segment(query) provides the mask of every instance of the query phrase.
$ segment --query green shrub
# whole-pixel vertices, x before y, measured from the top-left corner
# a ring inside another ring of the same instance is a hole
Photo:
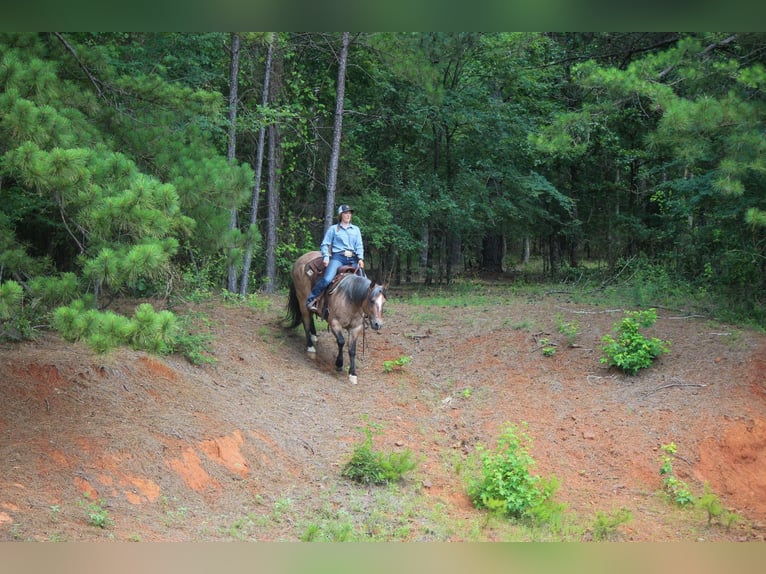
[[[661,460],[660,475],[663,476],[663,483],[665,491],[672,500],[678,505],[684,507],[690,505],[694,502],[694,498],[687,484],[679,479],[674,475],[672,463],[672,457],[677,451],[677,447],[673,442],[660,446],[663,453]]]
[[[599,511],[596,515],[593,526],[592,534],[595,541],[610,541],[616,538],[617,530],[619,526],[632,520],[632,513],[627,508],[621,508],[610,513]]]
[[[111,527],[114,523],[103,500],[91,500],[89,496],[86,494],[79,504],[85,509],[89,525],[104,529]]]
[[[552,500],[560,482],[554,477],[546,479],[530,473],[530,469],[535,465],[535,461],[528,453],[526,447],[531,444],[530,438],[517,427],[512,425],[505,430],[494,452],[487,451],[481,444],[476,447],[480,461],[481,477],[471,479],[468,486],[468,494],[475,507],[497,512],[509,518],[528,519],[539,523],[552,521],[563,510],[563,505],[557,504]]]
[[[351,458],[343,468],[342,475],[354,481],[364,484],[384,484],[396,482],[402,479],[404,474],[412,470],[416,467],[412,452],[408,449],[398,453],[394,452],[385,453],[373,449],[373,430],[379,431],[380,426],[371,422],[362,429],[365,435],[365,440],[355,448]]]
[[[620,322],[615,324],[616,338],[608,334],[602,338],[604,355],[601,359],[602,363],[617,367],[629,375],[634,375],[641,369],[649,367],[658,356],[669,351],[670,343],[656,338],[647,338],[639,332],[640,328],[652,326],[657,321],[656,309],[651,309],[644,311],[626,311],[625,316]]]
[[[15,316],[21,306],[23,295],[23,289],[20,284],[12,280],[0,283],[0,320],[8,320]]]
[[[63,273],[58,277],[51,277],[45,276],[32,278],[29,283],[29,296],[34,299],[37,299],[49,309],[57,305],[66,304],[76,299],[80,293],[80,289],[76,275],[70,272]]]
[[[412,359],[410,356],[401,356],[394,360],[384,360],[383,365],[384,371],[387,373],[391,373],[395,369],[400,369],[404,366],[410,363]]]
[[[713,520],[717,521],[721,524],[728,530],[735,523],[741,519],[736,513],[726,510],[716,494],[712,492],[710,485],[706,483],[704,487],[704,493],[695,502],[696,507],[704,510],[707,514],[707,521],[708,525],[712,524]]]
[[[559,333],[565,336],[567,343],[570,347],[574,345],[576,338],[580,331],[580,326],[578,321],[565,322],[560,315],[557,315],[557,329]]]

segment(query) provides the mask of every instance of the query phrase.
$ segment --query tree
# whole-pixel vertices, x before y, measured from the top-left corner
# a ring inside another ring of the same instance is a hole
[[[240,47],[241,40],[238,33],[231,33],[230,37],[231,41],[230,51],[231,55],[228,105],[229,103],[229,125],[227,143],[227,160],[231,163],[235,162],[236,148],[236,123],[238,103],[238,86]],[[236,247],[233,243],[229,248],[228,288],[229,292],[237,292],[237,268],[235,260]],[[234,196],[230,210],[229,230],[232,242],[238,229],[237,220],[237,202]]]
[[[258,206],[259,202],[266,129],[265,121],[262,121],[258,131],[258,137],[255,164],[255,176],[250,209],[249,226],[246,236],[245,254],[240,289],[240,294],[245,297],[248,288],[250,271],[255,240],[258,234],[257,221]],[[270,96],[270,80],[272,71],[272,59],[275,39],[273,35],[269,34],[267,40],[267,50],[261,103],[264,111],[268,108]]]
[[[336,89],[336,100],[330,161],[328,170],[327,183],[327,191],[325,209],[325,230],[331,226],[335,217],[335,196],[337,181],[338,166],[341,148],[345,87],[346,70],[349,44],[349,32],[342,32],[341,49],[338,60],[338,71]]]
[[[267,199],[266,265],[264,281],[264,292],[273,293],[276,287],[277,277],[277,254],[279,199],[279,175],[282,159],[280,126],[272,122],[268,127],[268,166]],[[275,92],[279,92],[281,85],[281,53],[277,52],[278,58],[275,73],[271,78]]]

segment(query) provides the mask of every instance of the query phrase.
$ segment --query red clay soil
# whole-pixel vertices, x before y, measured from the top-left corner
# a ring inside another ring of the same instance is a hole
[[[0,540],[139,540],[143,541],[258,540],[300,540],[313,517],[344,511],[356,525],[363,524],[381,488],[359,486],[341,477],[341,469],[361,439],[364,423],[379,425],[375,446],[390,451],[412,450],[419,466],[399,487],[402,499],[412,500],[407,527],[390,540],[524,540],[525,532],[491,521],[468,500],[463,473],[478,444],[492,449],[509,424],[526,429],[537,475],[558,477],[557,497],[578,526],[560,536],[570,540],[591,540],[594,516],[626,507],[633,518],[616,529],[616,539],[630,541],[763,540],[766,517],[766,335],[663,309],[649,334],[671,342],[671,352],[633,378],[600,365],[600,340],[622,316],[622,310],[584,306],[551,297],[535,300],[488,298],[485,304],[460,307],[416,305],[405,292],[391,289],[381,333],[368,332],[358,355],[359,384],[352,386],[334,367],[335,342],[322,330],[315,360],[304,354],[302,332],[280,326],[286,297],[261,295],[265,308],[206,303],[185,309],[202,317],[200,329],[213,329],[215,365],[196,367],[179,356],[160,357],[125,349],[99,356],[80,344],[65,343],[54,334],[0,349],[0,461]],[[706,484],[739,519],[730,529],[693,510],[678,509],[661,493],[661,445],[676,443],[673,471],[698,496]],[[572,347],[557,328],[563,321],[578,325],[579,331]],[[105,529],[94,526],[91,513],[109,518]],[[556,350],[549,358],[541,352],[546,338]],[[406,365],[384,368],[400,357],[412,357]]]

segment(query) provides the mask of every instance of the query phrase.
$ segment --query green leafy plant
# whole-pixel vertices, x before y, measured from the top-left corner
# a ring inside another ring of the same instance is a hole
[[[607,334],[602,338],[604,355],[600,362],[617,367],[629,375],[634,375],[641,369],[649,367],[658,356],[669,351],[670,343],[656,338],[648,338],[640,333],[640,329],[652,326],[657,320],[656,309],[649,309],[645,311],[627,311],[624,318],[614,326],[617,338]]]
[[[53,326],[65,340],[72,341],[83,340],[96,352],[105,353],[119,346],[130,346],[137,349],[163,355],[178,352],[195,365],[214,363],[216,359],[210,355],[210,343],[212,336],[197,331],[187,318],[181,320],[169,310],[156,311],[150,303],[143,303],[137,306],[132,317],[123,316],[110,311],[100,311],[91,307],[93,302],[84,298],[73,301],[70,305],[58,307],[53,314]]]
[[[665,491],[676,504],[683,507],[691,505],[695,500],[687,484],[676,477],[674,473],[672,464],[673,458],[677,451],[675,443],[670,443],[661,445],[662,454],[660,471]]]
[[[81,505],[85,508],[88,521],[88,524],[100,528],[105,529],[111,526],[113,522],[103,500],[91,500],[89,495],[85,494],[85,500],[81,501]]]
[[[30,319],[33,315],[29,305],[25,305],[24,296],[24,291],[21,285],[15,281],[0,282],[0,340],[19,340],[32,339],[34,335],[34,330]]]
[[[609,513],[601,511],[597,512],[593,525],[592,532],[594,541],[607,541],[614,540],[617,534],[617,530],[620,525],[630,522],[633,517],[631,512],[625,508],[620,508]]]
[[[565,336],[567,343],[570,347],[574,345],[576,337],[579,334],[580,328],[578,321],[564,322],[559,314],[557,317],[557,329],[559,333]]]
[[[706,483],[704,489],[704,493],[695,502],[695,506],[702,509],[706,512],[708,525],[712,524],[713,520],[717,521],[721,524],[728,530],[735,523],[741,519],[736,513],[726,510],[716,494],[712,492],[710,486]]]
[[[556,353],[556,349],[554,345],[549,338],[543,338],[539,340],[542,348],[542,352],[543,356],[547,357],[551,357]]]
[[[380,425],[373,423],[369,423],[362,429],[365,435],[364,441],[356,446],[350,459],[343,468],[342,475],[354,481],[365,484],[384,484],[396,482],[402,479],[404,474],[412,470],[416,467],[412,452],[408,449],[401,452],[387,452],[378,451],[373,448],[373,433],[380,432]]]
[[[468,494],[474,506],[496,512],[507,517],[521,519],[530,519],[534,522],[545,522],[554,520],[563,511],[563,505],[554,502],[553,497],[560,483],[555,477],[545,478],[529,473],[535,462],[527,450],[532,441],[524,432],[515,425],[510,425],[498,441],[497,448],[493,451],[489,451],[481,445],[477,445],[477,452],[480,463],[480,478],[469,479]]]
[[[383,367],[385,372],[388,373],[392,372],[395,369],[400,369],[404,366],[410,363],[412,359],[410,356],[401,356],[394,360],[387,360],[383,362]]]

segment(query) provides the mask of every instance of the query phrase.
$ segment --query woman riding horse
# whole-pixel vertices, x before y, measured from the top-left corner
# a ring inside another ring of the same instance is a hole
[[[335,277],[339,268],[348,265],[355,265],[364,270],[364,250],[362,236],[359,227],[351,223],[353,211],[350,206],[344,204],[339,206],[338,211],[339,220],[337,224],[329,227],[326,232],[320,247],[325,270],[323,275],[313,288],[306,301],[306,308],[311,311],[317,311],[317,305],[316,301]]]
[[[366,277],[355,273],[348,273],[325,295],[328,325],[336,340],[338,351],[335,363],[337,370],[343,370],[343,350],[346,340],[343,334],[344,329],[348,333],[349,381],[356,385],[357,379],[355,360],[357,339],[364,329],[366,320],[375,331],[380,330],[383,325],[383,308],[386,298],[384,286],[376,284]],[[320,251],[312,251],[301,256],[293,265],[287,310],[288,314],[289,327],[293,328],[302,323],[304,328],[307,352],[315,356],[316,350],[314,346],[317,336],[314,320],[314,313],[301,304],[311,289],[312,277],[315,260],[321,257]]]

